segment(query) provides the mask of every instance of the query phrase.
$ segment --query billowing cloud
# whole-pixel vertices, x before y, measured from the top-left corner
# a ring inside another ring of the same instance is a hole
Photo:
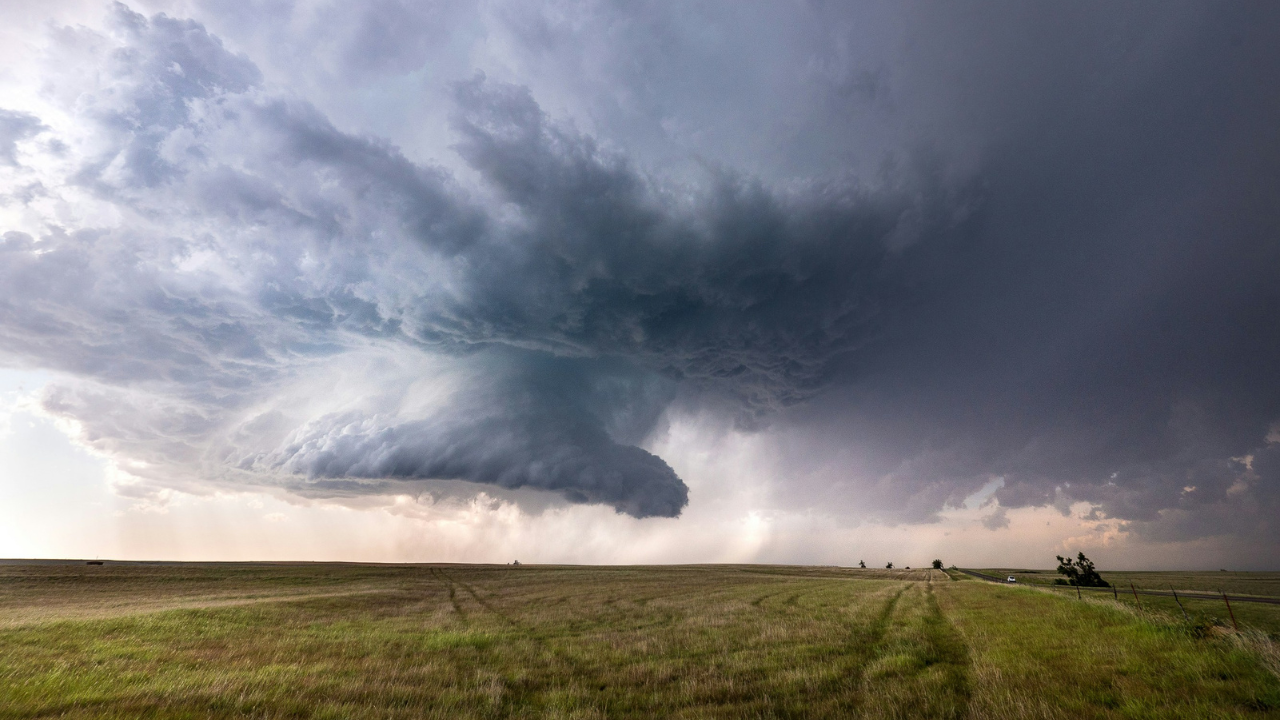
[[[0,150],[5,215],[0,258],[0,349],[7,363],[59,372],[43,403],[138,480],[129,493],[267,486],[309,497],[371,494],[451,480],[545,491],[639,516],[677,516],[690,500],[688,485],[652,448],[673,416],[752,437],[769,451],[773,505],[896,522],[928,522],[998,478],[998,508],[983,524],[1004,529],[1018,508],[1089,503],[1095,518],[1154,539],[1231,535],[1275,544],[1280,482],[1270,468],[1280,410],[1279,217],[1268,193],[1280,166],[1273,87],[1280,54],[1261,30],[1277,19],[1267,7],[1076,7],[1051,9],[871,7],[575,7],[499,3],[454,7],[381,2],[349,7],[197,3],[183,9],[199,21],[114,7],[102,28],[53,26],[31,68],[33,91],[1,95]]]
[[[30,138],[44,128],[36,117],[27,113],[4,110],[0,110],[0,163],[13,166],[18,164],[16,148],[18,142]]]
[[[57,202],[83,201],[121,219],[106,227],[48,227],[43,235],[8,233],[6,350],[21,361],[61,369],[80,380],[50,388],[45,408],[81,422],[88,441],[149,466],[153,479],[191,474],[280,477],[449,479],[554,490],[575,501],[605,502],[634,515],[676,515],[688,500],[685,485],[663,461],[638,447],[680,385],[721,395],[748,421],[803,400],[823,385],[838,359],[864,343],[875,323],[877,291],[894,283],[893,266],[902,259],[889,248],[905,212],[923,205],[940,216],[928,230],[945,233],[963,219],[963,208],[946,216],[947,195],[911,198],[846,181],[815,183],[783,193],[724,171],[712,173],[707,188],[682,196],[570,128],[552,122],[524,88],[473,78],[454,86],[460,153],[503,205],[489,210],[441,169],[415,164],[384,142],[340,132],[308,104],[263,90],[258,70],[192,21],[143,17],[119,6],[112,35],[94,37],[107,72],[101,88],[57,88],[78,102],[66,110],[84,138],[69,176],[49,179]],[[400,396],[377,408],[334,407],[316,417],[300,417],[278,447],[246,451],[226,435],[254,422],[263,400],[319,363],[339,363],[346,352],[369,343],[485,367],[482,377],[458,381],[449,403],[416,414],[399,411]]]

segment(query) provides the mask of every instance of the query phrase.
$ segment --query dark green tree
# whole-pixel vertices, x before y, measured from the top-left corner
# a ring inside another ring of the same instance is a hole
[[[1056,556],[1059,563],[1057,571],[1066,577],[1066,583],[1073,586],[1090,587],[1110,587],[1109,583],[1103,579],[1097,571],[1093,562],[1086,557],[1083,552],[1079,552],[1075,560],[1061,556]]]
[[[891,561],[886,564],[886,569],[893,569],[893,561],[892,563]]]
[[[859,567],[863,569],[867,568],[866,567],[865,561],[860,560],[859,563]]]
[[[932,565],[933,569],[941,570],[943,567],[943,563],[940,559],[936,559],[932,561]]]

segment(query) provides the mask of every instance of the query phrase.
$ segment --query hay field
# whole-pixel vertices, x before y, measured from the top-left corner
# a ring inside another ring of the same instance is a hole
[[[951,580],[942,572],[763,566],[600,567],[292,564],[109,564],[99,567],[42,564],[0,565],[0,718],[187,718],[808,717],[1067,718],[1280,716],[1280,680],[1266,640],[1216,632],[1197,634],[1157,613],[1139,612],[1106,599],[1081,602],[1040,590]]]

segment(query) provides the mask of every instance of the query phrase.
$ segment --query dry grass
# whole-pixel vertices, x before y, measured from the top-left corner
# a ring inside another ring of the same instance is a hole
[[[574,567],[290,565],[120,565],[103,566],[0,566],[0,718],[179,717],[329,718],[636,717],[1271,717],[1280,712],[1280,682],[1266,670],[1265,646],[1232,638],[1198,637],[1117,607],[1071,601],[1045,592],[947,580],[943,572],[744,566],[578,568]]]

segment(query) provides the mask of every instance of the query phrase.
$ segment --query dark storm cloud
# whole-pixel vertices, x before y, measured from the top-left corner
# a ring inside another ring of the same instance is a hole
[[[1234,533],[1274,544],[1280,485],[1273,469],[1280,409],[1280,214],[1273,189],[1280,186],[1280,52],[1267,31],[1280,19],[1269,6],[793,6],[587,7],[569,16],[549,6],[429,13],[388,1],[318,25],[305,41],[330,48],[345,78],[428,75],[449,27],[491,22],[511,66],[529,68],[528,86],[466,73],[450,85],[451,143],[469,172],[466,181],[387,142],[344,131],[314,106],[275,90],[256,66],[193,22],[119,11],[104,91],[72,109],[98,137],[70,182],[127,213],[123,225],[8,234],[3,348],[27,364],[60,368],[85,380],[50,392],[49,409],[79,420],[101,446],[152,463],[226,467],[313,494],[329,487],[379,492],[378,480],[448,478],[549,490],[639,516],[679,514],[689,491],[666,462],[639,447],[671,406],[734,416],[739,427],[774,437],[788,477],[778,504],[842,509],[898,521],[926,521],[998,477],[1000,507],[983,522],[996,533],[1008,526],[1007,508],[1093,503],[1095,515],[1157,540]],[[377,400],[294,412],[262,406],[313,371],[372,344],[470,367],[447,400],[418,407],[390,379],[364,378]],[[562,89],[593,127],[589,133],[543,109],[537,88]],[[0,155],[43,127],[33,115],[0,114]],[[213,18],[254,46],[244,9],[212,6]],[[297,49],[271,48],[278,63]]]
[[[637,447],[615,441],[637,427],[647,431],[670,396],[662,381],[640,377],[633,371],[588,361],[556,361],[546,356],[514,354],[488,366],[483,387],[469,389],[438,416],[385,427],[366,415],[350,413],[335,417],[322,417],[299,431],[272,461],[312,479],[312,487],[319,478],[419,479],[454,478],[511,489],[526,488],[555,491],[574,502],[605,503],[636,517],[678,515],[687,503],[687,487],[663,460]]]
[[[1259,5],[1227,8],[1183,5],[1152,23],[1148,8],[1078,8],[1012,12],[989,8],[933,12],[915,28],[930,83],[946,77],[965,93],[942,104],[951,133],[982,144],[984,201],[977,230],[966,245],[938,251],[931,265],[941,269],[886,321],[885,341],[865,357],[865,378],[825,396],[804,421],[830,443],[848,433],[860,439],[862,472],[894,479],[872,491],[884,507],[909,507],[915,498],[952,487],[972,492],[991,476],[1005,478],[997,496],[1005,507],[1059,504],[1070,499],[1093,502],[1104,516],[1132,519],[1131,529],[1154,533],[1165,517],[1177,517],[1179,538],[1237,532],[1274,544],[1274,528],[1262,532],[1261,519],[1278,511],[1276,484],[1260,479],[1247,483],[1241,458],[1273,449],[1267,434],[1280,415],[1280,284],[1280,214],[1270,192],[1280,171],[1280,144],[1271,129],[1280,116],[1274,88],[1280,57],[1264,28],[1276,22],[1275,10]],[[930,53],[947,68],[928,65]]]
[[[520,212],[520,228],[513,238],[483,252],[483,262],[469,263],[464,303],[453,309],[459,330],[469,336],[539,346],[558,354],[621,355],[669,375],[730,391],[752,412],[768,412],[805,399],[826,382],[838,357],[864,343],[873,332],[881,301],[896,291],[904,258],[889,247],[909,212],[925,218],[916,233],[941,244],[964,225],[973,198],[930,184],[931,177],[910,177],[915,198],[890,190],[872,191],[848,181],[814,182],[782,194],[730,173],[714,172],[708,191],[681,198],[630,168],[624,158],[602,151],[593,140],[552,125],[525,89],[474,81],[459,86],[461,155]]]
[[[600,404],[595,377],[579,358],[618,357],[631,384],[650,384],[663,377],[729,396],[749,421],[805,399],[821,388],[841,358],[870,337],[878,309],[872,297],[896,282],[893,267],[901,258],[887,247],[906,211],[923,209],[929,220],[915,231],[944,234],[965,220],[966,206],[936,188],[910,201],[895,193],[873,193],[847,182],[812,185],[784,196],[734,176],[716,176],[712,191],[683,204],[587,138],[552,124],[525,90],[474,80],[459,86],[461,154],[520,214],[515,226],[505,229],[449,219],[466,216],[434,189],[419,188],[417,170],[393,153],[363,144],[319,126],[287,125],[297,154],[382,190],[409,237],[454,266],[457,294],[405,306],[397,327],[427,348],[485,353],[491,345],[526,348],[514,372],[493,369],[489,388],[469,391],[463,402],[430,420],[352,432],[363,421],[342,415],[319,419],[320,429],[286,449],[284,467],[315,477],[448,477],[513,487],[530,486],[561,491],[569,499],[607,502],[636,516],[677,514],[686,501],[685,486],[661,459],[613,440],[638,441],[652,428],[670,395],[659,398],[636,416],[619,397]],[[622,434],[609,419],[627,411],[632,418],[630,431]]]
[[[891,240],[908,210],[932,219],[916,232],[948,232],[966,213],[945,191],[870,190],[849,180],[813,182],[783,193],[725,171],[714,171],[709,189],[677,194],[576,131],[552,122],[524,88],[476,79],[457,85],[459,152],[515,213],[499,221],[439,170],[416,165],[389,144],[340,132],[310,106],[261,93],[257,70],[191,21],[142,17],[118,7],[115,20],[122,46],[109,53],[116,92],[86,115],[100,123],[107,146],[75,173],[75,184],[134,214],[132,228],[47,235],[36,246],[27,235],[12,236],[17,258],[5,268],[27,302],[11,302],[4,343],[12,356],[65,370],[109,387],[55,387],[45,398],[48,411],[78,419],[97,446],[157,465],[211,461],[200,439],[233,428],[263,390],[297,377],[299,363],[333,354],[357,337],[405,342],[489,368],[484,382],[465,382],[450,403],[414,417],[346,409],[307,419],[272,451],[215,450],[242,471],[302,473],[311,478],[442,478],[558,491],[572,501],[605,502],[636,516],[679,514],[688,489],[664,461],[634,446],[650,432],[681,382],[724,395],[750,420],[803,400],[822,387],[836,360],[865,341],[875,324],[877,291],[894,283]],[[207,273],[182,271],[204,254],[217,259]],[[187,238],[168,235],[191,224],[213,231]],[[129,388],[156,396],[144,402],[120,394]],[[145,435],[169,425],[148,448]]]

